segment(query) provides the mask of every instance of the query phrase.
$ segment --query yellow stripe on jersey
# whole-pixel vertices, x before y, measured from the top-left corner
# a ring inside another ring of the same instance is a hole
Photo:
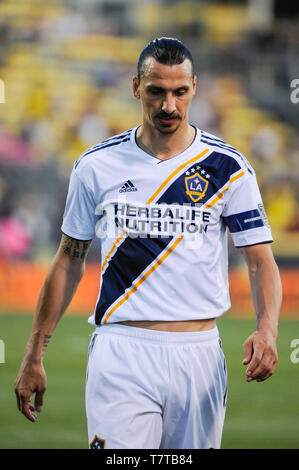
[[[182,164],[168,176],[166,180],[162,183],[152,196],[147,202],[147,204],[150,204],[156,197],[159,193],[167,184],[171,179],[185,167],[189,164],[193,163],[194,162],[198,159],[203,157],[210,149],[205,149],[202,153],[194,157],[188,161]]]
[[[245,172],[243,171],[240,173],[239,173],[230,179],[228,184],[213,200],[205,206],[205,208],[209,208],[216,204],[216,202],[222,198],[224,194],[229,188],[231,183],[235,181],[244,175],[245,175]]]
[[[109,318],[113,312],[129,298],[129,296],[133,294],[138,288],[150,275],[159,265],[163,263],[163,262],[176,247],[183,238],[183,234],[181,236],[175,239],[175,241],[168,249],[161,258],[159,258],[153,266],[144,274],[142,276],[135,285],[134,284],[131,288],[119,302],[115,305],[114,306],[106,316],[103,323],[106,324]]]
[[[107,255],[104,262],[102,266],[102,273],[107,263],[109,258],[113,252],[116,248],[117,244],[119,243],[126,233],[125,230],[117,239],[113,244],[112,248],[111,249]]]

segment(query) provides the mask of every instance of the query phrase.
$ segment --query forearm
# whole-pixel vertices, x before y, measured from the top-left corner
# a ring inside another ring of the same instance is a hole
[[[55,259],[50,268],[46,279],[39,296],[30,337],[26,347],[26,354],[33,360],[41,361],[48,343],[52,335],[59,320],[65,311],[72,299],[75,293],[83,273],[83,269],[79,271],[74,272]]]
[[[54,260],[50,268],[46,279],[39,296],[31,333],[26,349],[26,355],[36,360],[41,360],[45,350],[59,320],[65,311],[72,299],[82,276],[83,270],[78,274],[73,273],[62,264]]]
[[[261,330],[270,331],[276,339],[278,332],[278,324],[282,298],[282,292],[280,276],[276,263],[270,259],[261,259],[258,263],[251,268],[249,266],[249,273],[252,297],[256,313],[257,321],[257,330]]]
[[[73,297],[83,274],[85,266],[85,261],[90,244],[90,241],[85,241],[77,240],[63,234],[57,253],[51,265],[38,299],[37,306],[30,337],[26,347],[26,352],[17,377],[15,383],[14,389],[16,394],[18,408],[29,420],[34,422],[36,419],[35,410],[40,412],[43,404],[43,398],[46,388],[46,376],[42,362],[42,358],[48,343],[57,324]],[[30,402],[30,398],[35,392],[35,398],[34,407]]]

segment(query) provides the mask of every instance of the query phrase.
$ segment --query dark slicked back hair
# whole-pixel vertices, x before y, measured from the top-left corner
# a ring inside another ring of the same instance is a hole
[[[153,40],[144,48],[140,55],[137,66],[137,73],[138,81],[140,81],[141,76],[144,72],[143,67],[145,61],[150,57],[154,58],[158,62],[165,65],[169,65],[169,66],[183,63],[185,59],[189,59],[191,63],[192,67],[192,76],[194,76],[194,61],[191,53],[187,47],[180,41],[175,38],[160,37]]]

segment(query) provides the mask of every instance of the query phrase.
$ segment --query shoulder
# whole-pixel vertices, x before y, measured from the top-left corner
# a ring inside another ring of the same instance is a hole
[[[238,165],[241,169],[247,172],[252,175],[255,174],[254,170],[249,162],[245,156],[238,150],[234,147],[218,137],[210,133],[205,131],[201,131],[201,141],[209,146],[213,150],[217,153],[220,153],[224,158],[226,157],[227,164],[229,160],[234,163],[234,166]]]
[[[74,163],[73,169],[77,172],[82,172],[88,167],[92,166],[93,161],[97,158],[105,158],[109,150],[117,149],[126,143],[130,142],[131,134],[134,129],[132,128],[120,134],[115,135],[89,148],[84,152],[80,156]]]

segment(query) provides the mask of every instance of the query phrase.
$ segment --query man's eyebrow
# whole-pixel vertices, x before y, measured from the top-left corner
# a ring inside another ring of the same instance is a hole
[[[154,84],[150,84],[145,87],[149,90],[152,90],[165,91],[165,89],[159,86],[153,85]],[[187,85],[183,85],[171,91],[175,91],[184,90],[186,91],[191,87]]]
[[[187,85],[183,85],[183,86],[177,88],[175,91],[183,90],[187,90],[191,87]]]
[[[156,90],[163,91],[165,90],[161,87],[154,85],[150,85],[152,84],[148,85],[145,87],[149,90],[154,90],[152,89]]]

